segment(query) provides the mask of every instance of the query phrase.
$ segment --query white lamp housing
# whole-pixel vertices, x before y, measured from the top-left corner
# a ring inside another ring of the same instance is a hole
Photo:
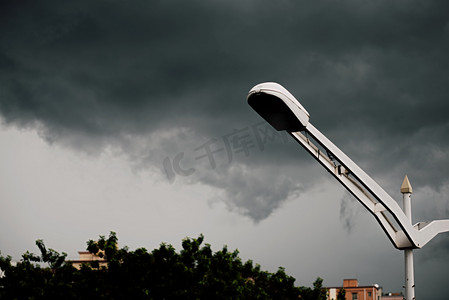
[[[271,82],[266,82],[254,86],[249,92],[247,99],[249,105],[271,125],[278,131],[285,130],[291,132],[295,132],[300,131],[306,128],[309,121],[310,115],[306,110],[291,93],[287,91],[284,87],[277,83]]]

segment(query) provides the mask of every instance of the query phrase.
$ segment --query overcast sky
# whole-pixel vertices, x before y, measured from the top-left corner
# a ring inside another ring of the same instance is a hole
[[[449,3],[445,1],[253,1],[71,1],[0,1],[0,251],[17,259],[27,250],[38,252],[33,242],[41,237],[50,248],[67,252],[74,260],[89,240],[116,230],[121,246],[153,248],[166,241],[179,249],[182,238],[203,235],[216,250],[226,244],[271,272],[282,266],[297,279],[297,285],[310,286],[319,275],[327,286],[340,286],[344,278],[358,278],[361,285],[377,284],[392,292],[402,292],[404,272],[403,253],[395,249],[372,216],[298,145],[284,133],[275,131],[246,104],[247,92],[256,84],[267,81],[279,82],[298,98],[311,115],[311,123],[342,149],[402,205],[400,186],[407,173],[414,190],[412,197],[414,222],[449,218]],[[445,299],[449,275],[449,234],[443,234],[415,253],[416,295],[422,299]]]

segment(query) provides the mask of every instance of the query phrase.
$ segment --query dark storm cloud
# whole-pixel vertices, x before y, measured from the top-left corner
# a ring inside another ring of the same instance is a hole
[[[432,185],[437,187],[449,181],[444,165],[449,165],[448,149],[449,133],[448,103],[449,87],[449,6],[446,1],[319,1],[243,1],[132,1],[79,1],[68,3],[57,1],[3,1],[0,10],[0,111],[5,123],[37,129],[46,140],[93,152],[100,151],[107,145],[117,146],[126,151],[136,164],[161,168],[164,158],[194,149],[206,141],[260,121],[245,103],[246,92],[254,85],[263,81],[278,81],[298,97],[311,114],[311,122],[371,173],[382,178],[402,177],[407,173],[416,180],[416,186]],[[282,201],[299,191],[299,186],[287,177],[281,176],[275,180],[278,189],[264,185],[261,179],[232,180],[251,176],[250,167],[265,180],[273,165],[253,167],[276,159],[277,151],[252,156],[257,163],[241,160],[208,174],[207,169],[193,160],[197,173],[187,179],[222,189],[231,206],[256,220],[266,218]],[[278,166],[290,165],[292,160],[299,164],[304,155],[297,155],[297,149],[291,146]]]
[[[257,222],[266,218],[277,208],[281,205],[280,199],[284,200],[298,195],[301,190],[301,182],[296,181],[285,174],[278,174],[274,176],[270,170],[270,166],[248,167],[242,164],[234,164],[228,168],[222,168],[217,172],[213,173],[209,172],[200,177],[200,181],[206,184],[222,190],[222,199],[227,205],[230,210],[234,210],[244,215],[248,216],[253,220]]]

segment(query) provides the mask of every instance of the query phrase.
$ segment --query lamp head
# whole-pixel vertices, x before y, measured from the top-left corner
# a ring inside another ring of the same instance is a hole
[[[301,131],[305,129],[309,121],[310,115],[294,96],[278,83],[271,82],[267,82],[256,85],[249,91],[247,99],[248,103],[255,111],[278,131],[285,130],[291,132]]]

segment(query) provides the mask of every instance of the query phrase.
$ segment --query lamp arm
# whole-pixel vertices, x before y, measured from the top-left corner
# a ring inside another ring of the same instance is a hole
[[[291,136],[298,142],[353,195],[370,211],[379,223],[395,247],[399,249],[410,248],[420,248],[423,246],[418,237],[418,230],[412,226],[410,221],[406,216],[395,200],[388,194],[369,176],[345,154],[309,122],[304,130],[305,135],[299,131],[297,132],[290,132]],[[387,212],[391,214],[399,227],[398,229],[388,217]],[[318,146],[313,143],[318,143]]]
[[[420,234],[420,244],[424,245],[440,233],[449,232],[449,220],[445,219],[447,220],[436,220],[429,222],[420,222],[414,225],[414,227],[418,229]]]
[[[278,83],[266,82],[254,86],[249,92],[247,98],[248,104],[261,116],[277,130],[286,130],[298,142],[353,195],[373,214],[395,247],[399,249],[421,248],[436,235],[442,232],[449,231],[449,220],[439,220],[426,223],[422,223],[412,226],[411,221],[393,198],[345,154],[309,122],[310,115],[294,96]]]

